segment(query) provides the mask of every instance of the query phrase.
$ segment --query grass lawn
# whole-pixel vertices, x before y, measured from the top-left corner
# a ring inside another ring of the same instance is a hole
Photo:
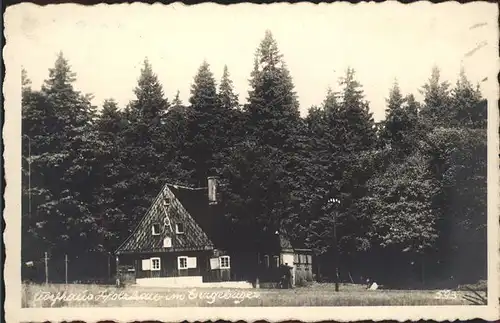
[[[318,284],[308,287],[297,288],[289,290],[267,289],[233,289],[199,288],[180,289],[175,288],[133,287],[117,288],[113,286],[74,284],[67,285],[61,284],[38,285],[34,284],[24,284],[23,288],[22,301],[23,307],[148,307],[213,306],[357,306],[452,305],[470,305],[462,296],[467,292],[459,291],[452,291],[446,299],[437,297],[438,290],[383,290],[369,291],[360,285],[342,284],[339,292],[335,292],[333,284]]]

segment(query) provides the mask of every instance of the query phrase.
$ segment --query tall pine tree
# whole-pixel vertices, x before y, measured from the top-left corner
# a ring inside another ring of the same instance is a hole
[[[424,85],[421,92],[424,96],[424,100],[420,115],[426,125],[431,128],[438,127],[449,127],[453,125],[452,121],[455,117],[455,111],[452,110],[450,100],[449,83],[441,80],[439,68],[434,67],[430,78],[427,84]]]
[[[103,229],[97,225],[97,221],[93,206],[94,171],[98,164],[94,151],[96,139],[92,130],[95,116],[95,108],[91,105],[88,95],[83,95],[72,87],[76,78],[62,52],[57,57],[54,68],[49,69],[49,77],[43,84],[41,92],[33,93],[25,92],[23,105],[23,136],[28,139],[31,160],[29,181],[31,188],[28,196],[31,212],[28,230],[37,237],[40,243],[38,247],[55,255],[71,251],[74,255],[91,250],[102,249],[102,242]]]
[[[238,96],[234,92],[233,82],[230,78],[229,72],[227,66],[224,66],[223,75],[219,87],[218,97],[222,108],[229,110],[230,109],[234,109],[239,107]]]
[[[186,154],[187,158],[183,166],[185,169],[193,171],[190,182],[197,186],[205,186],[208,175],[216,175],[218,166],[215,160],[215,155],[219,153],[225,146],[225,133],[227,125],[223,111],[217,93],[216,82],[209,65],[205,60],[199,68],[195,76],[191,89],[189,118],[188,125],[188,131],[186,143]]]
[[[123,185],[127,177],[128,169],[131,165],[122,156],[127,150],[125,139],[123,132],[127,125],[123,112],[119,110],[116,101],[109,99],[104,102],[101,112],[98,117],[95,128],[97,133],[98,141],[95,149],[100,162],[97,171],[96,169],[98,181],[96,181],[97,190],[94,201],[96,212],[99,216],[99,224],[106,229],[106,235],[103,243],[107,252],[113,252],[123,238],[129,231],[127,215],[124,202],[130,193],[127,189],[129,187]]]
[[[452,121],[455,127],[480,128],[486,128],[487,124],[487,111],[485,101],[482,97],[479,88],[474,88],[470,81],[466,77],[464,69],[462,68],[457,82],[451,93],[451,105],[454,112],[454,119]]]
[[[418,105],[412,94],[404,98],[402,94],[396,81],[390,92],[387,102],[386,117],[382,123],[383,127],[381,137],[393,148],[395,157],[408,155],[410,153],[415,149],[417,136],[416,132],[418,129]]]
[[[323,188],[318,191],[316,202],[310,212],[311,221],[308,230],[308,245],[318,253],[324,255],[320,261],[327,266],[332,266],[336,259],[337,249],[341,254],[341,265],[348,266],[345,261],[350,261],[354,258],[357,251],[367,249],[367,243],[365,233],[369,215],[359,212],[357,202],[366,192],[366,182],[372,176],[376,164],[383,160],[383,155],[375,150],[377,141],[374,122],[367,103],[364,99],[363,90],[360,83],[355,79],[354,69],[348,68],[344,77],[340,78],[338,94],[329,89],[323,104],[322,113],[313,118],[317,120],[312,124],[311,135],[314,141],[312,146],[314,151],[311,164],[322,165],[318,168],[317,186]],[[332,204],[332,198],[340,202]],[[338,238],[336,245],[335,241],[335,231]]]
[[[157,76],[153,71],[151,64],[145,58],[135,92],[136,98],[129,103],[124,113],[127,125],[122,132],[124,143],[123,150],[120,155],[124,163],[128,163],[128,167],[124,172],[124,189],[129,192],[122,208],[128,212],[127,216],[129,231],[133,228],[139,216],[144,214],[160,188],[166,180],[175,174],[175,166],[170,155],[172,152],[171,143],[166,136],[167,131],[164,125],[164,121],[169,105]]]
[[[275,147],[286,148],[290,137],[293,133],[300,115],[299,110],[299,106],[291,77],[276,42],[270,31],[266,31],[264,39],[261,42],[255,55],[254,68],[252,72],[250,82],[251,88],[249,92],[248,103],[245,108],[249,115],[249,119],[248,126],[250,130],[250,134],[258,141],[265,145],[269,145]]]
[[[296,213],[294,205],[294,179],[292,175],[302,164],[303,158],[296,154],[304,124],[299,115],[299,108],[292,80],[276,42],[271,33],[267,31],[255,54],[253,70],[251,74],[248,102],[244,107],[245,119],[245,136],[242,141],[232,149],[231,158],[226,164],[224,177],[228,184],[224,189],[226,208],[228,214],[240,230],[240,234],[248,235],[247,243],[249,248],[258,248],[258,244],[273,238],[276,230],[283,230],[292,226],[292,213]]]

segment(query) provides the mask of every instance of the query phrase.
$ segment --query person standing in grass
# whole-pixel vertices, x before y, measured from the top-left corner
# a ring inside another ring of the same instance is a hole
[[[287,269],[285,265],[283,264],[282,263],[279,267],[279,272],[278,270],[279,275],[278,286],[282,289],[287,288],[287,277],[286,273]]]
[[[289,263],[285,263],[284,268],[285,266],[285,271],[286,285],[287,283],[286,288],[293,288],[292,279],[292,275],[291,270],[294,269],[287,264]]]

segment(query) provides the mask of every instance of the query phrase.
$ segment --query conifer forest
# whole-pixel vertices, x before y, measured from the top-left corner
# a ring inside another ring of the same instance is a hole
[[[40,89],[31,87],[29,69],[22,74],[22,262],[42,263],[45,251],[54,259],[71,258],[73,279],[77,279],[76,269],[96,279],[108,275],[107,262],[121,242],[132,232],[165,182],[194,187],[204,187],[208,176],[217,176],[228,245],[235,250],[251,250],[270,233],[279,230],[315,251],[316,279],[326,281],[335,276],[333,262],[338,261],[341,281],[370,277],[389,286],[456,285],[486,279],[487,259],[486,231],[487,217],[487,103],[476,84],[470,82],[464,70],[457,70],[455,82],[443,81],[438,66],[429,69],[428,81],[412,93],[403,93],[397,83],[380,95],[386,98],[385,120],[375,122],[354,66],[344,71],[342,77],[301,117],[293,78],[279,49],[279,41],[268,30],[257,45],[252,70],[248,71],[250,90],[245,94],[246,102],[240,102],[233,86],[230,66],[225,67],[221,80],[215,78],[209,62],[202,61],[192,82],[189,102],[182,102],[178,95],[167,98],[151,63],[145,58],[134,92],[134,99],[122,107],[111,97],[101,106],[92,105],[92,95],[82,93],[74,85],[78,71],[73,71],[70,57],[59,54]],[[22,279],[43,280],[43,268],[38,278],[26,276]],[[51,276],[57,280],[58,270],[52,269]]]

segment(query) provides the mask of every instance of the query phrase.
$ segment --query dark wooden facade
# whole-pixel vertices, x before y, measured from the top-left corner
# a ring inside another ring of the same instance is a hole
[[[306,249],[296,254],[290,242],[281,234],[276,234],[276,240],[264,246],[262,251],[254,253],[235,252],[231,254],[216,248],[224,239],[224,227],[220,222],[223,217],[219,213],[214,198],[214,193],[208,194],[207,190],[195,190],[167,184],[162,189],[133,232],[116,251],[117,259],[117,268],[126,268],[126,270],[118,270],[117,274],[128,281],[136,279],[168,277],[186,277],[193,276],[202,277],[203,282],[216,282],[233,280],[255,282],[258,277],[262,281],[278,281],[280,276],[279,266],[286,263],[293,268],[294,276],[308,280],[312,279],[310,250]]]

